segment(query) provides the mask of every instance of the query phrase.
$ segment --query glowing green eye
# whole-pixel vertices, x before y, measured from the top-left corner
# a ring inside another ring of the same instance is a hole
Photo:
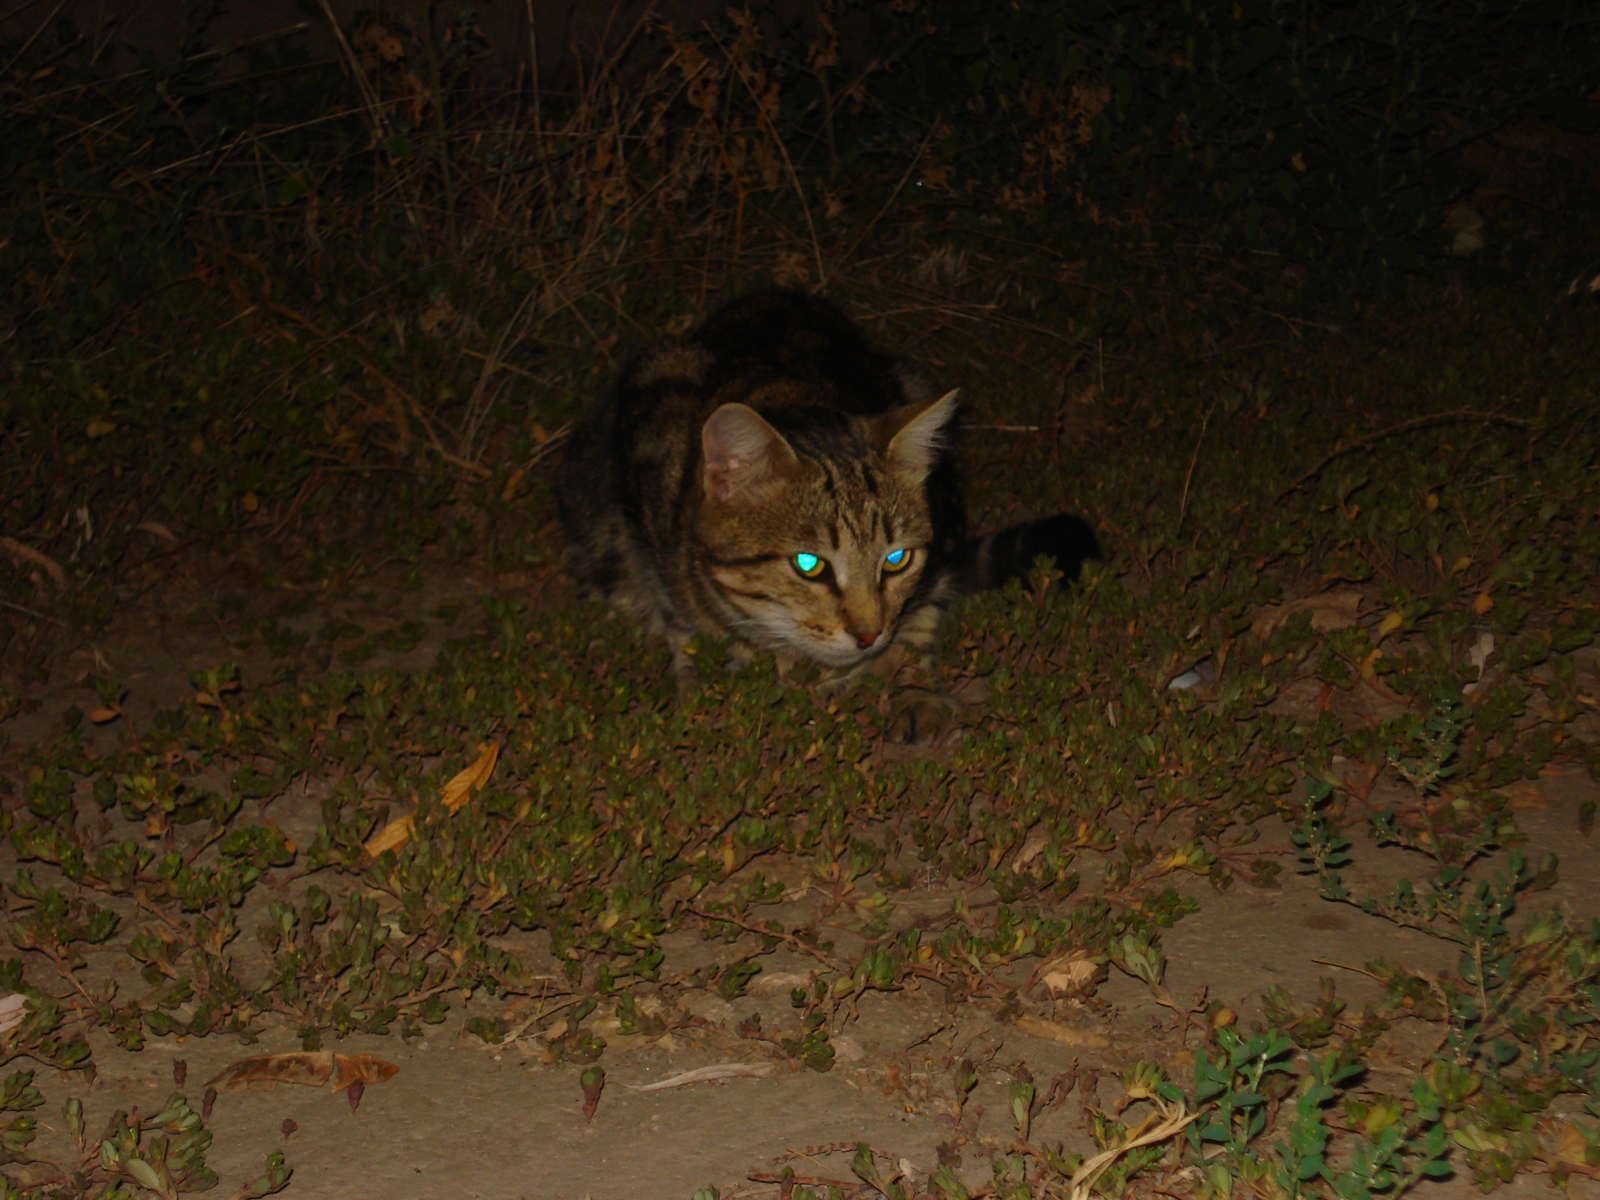
[[[911,560],[911,552],[903,547],[889,551],[885,556],[883,562],[883,568],[886,573],[898,572],[908,566]]]
[[[822,575],[827,567],[827,562],[814,554],[803,552],[799,552],[792,557],[792,565],[801,576],[807,578],[816,578]]]

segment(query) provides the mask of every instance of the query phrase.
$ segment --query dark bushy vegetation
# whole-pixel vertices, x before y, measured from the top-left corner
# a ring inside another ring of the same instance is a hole
[[[1399,274],[1437,266],[1451,245],[1444,226],[1447,205],[1468,195],[1478,182],[1461,151],[1529,118],[1584,135],[1595,132],[1598,110],[1589,96],[1600,84],[1600,15],[1573,0],[1429,0],[1400,4],[1317,4],[1294,0],[1056,3],[1040,0],[993,6],[931,0],[910,20],[885,25],[885,37],[902,44],[884,90],[901,120],[935,109],[941,126],[928,154],[948,187],[971,202],[1077,218],[1090,206],[1110,219],[1176,223],[1191,234],[1278,256],[1303,270],[1324,296],[1391,286]],[[1550,185],[1593,183],[1568,177]]]

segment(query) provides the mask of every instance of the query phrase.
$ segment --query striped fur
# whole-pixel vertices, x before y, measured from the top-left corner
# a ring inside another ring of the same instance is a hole
[[[731,638],[739,655],[758,649],[844,671],[869,668],[890,674],[902,661],[926,657],[953,602],[964,588],[995,585],[1028,569],[1037,553],[1053,553],[1069,578],[1095,549],[1092,532],[1074,517],[1056,517],[967,542],[959,476],[949,445],[956,397],[929,389],[871,346],[837,308],[817,296],[772,289],[727,304],[689,337],[657,344],[631,362],[574,432],[558,478],[557,493],[572,564],[579,578],[647,631],[672,646],[680,673],[688,666],[681,648],[696,631]]]

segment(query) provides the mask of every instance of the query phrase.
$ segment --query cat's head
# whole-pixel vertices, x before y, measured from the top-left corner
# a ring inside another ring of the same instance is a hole
[[[941,457],[944,434],[955,414],[955,391],[936,399],[904,406],[877,417],[842,417],[826,428],[798,421],[787,437],[752,407],[727,402],[712,413],[701,430],[699,548],[703,577],[716,589],[722,611],[733,613],[729,632],[744,642],[845,670],[881,653],[893,641],[904,606],[924,573],[935,533],[924,486]]]

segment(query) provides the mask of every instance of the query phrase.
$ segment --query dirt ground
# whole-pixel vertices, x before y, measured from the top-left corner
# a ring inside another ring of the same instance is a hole
[[[1084,1083],[1085,1071],[1113,1075],[1137,1059],[1155,1059],[1181,1079],[1200,1030],[1136,980],[1114,973],[1092,1002],[1056,1012],[1053,1027],[1020,1026],[988,1004],[949,1004],[936,994],[867,994],[856,1019],[832,1032],[838,1060],[828,1074],[795,1069],[736,1029],[753,1012],[781,1022],[789,990],[813,964],[780,950],[748,994],[731,1003],[709,993],[685,993],[676,1001],[699,1020],[656,1041],[608,1034],[605,1089],[591,1124],[580,1114],[579,1066],[546,1063],[539,1012],[525,1007],[508,1013],[528,1030],[511,1044],[489,1047],[462,1030],[466,1016],[494,1010],[479,1001],[420,1039],[359,1037],[329,1047],[343,1054],[371,1053],[400,1067],[390,1080],[367,1087],[355,1111],[343,1091],[282,1085],[272,1090],[224,1092],[215,1103],[209,1159],[227,1196],[258,1173],[267,1152],[282,1147],[295,1173],[286,1194],[298,1200],[475,1200],[684,1200],[713,1185],[723,1199],[779,1196],[775,1175],[789,1165],[801,1179],[855,1183],[848,1164],[859,1142],[892,1157],[907,1176],[926,1179],[953,1130],[951,1066],[965,1056],[978,1065],[980,1081],[969,1105],[984,1109],[958,1172],[972,1187],[990,1178],[989,1159],[1015,1136],[1004,1096],[1010,1066],[1024,1061],[1041,1089],[1074,1070],[1080,1085],[1036,1121],[1032,1140],[1083,1149],[1085,1089],[1103,1103],[1117,1094],[1114,1082]],[[1381,956],[1433,971],[1450,966],[1451,945],[1319,898],[1314,880],[1294,873],[1285,829],[1267,829],[1260,847],[1287,855],[1278,887],[1217,892],[1196,881],[1200,911],[1164,933],[1167,994],[1182,1008],[1199,995],[1230,1005],[1248,1024],[1265,989],[1279,984],[1304,1001],[1329,977],[1355,1009],[1379,993],[1362,965]],[[92,705],[91,673],[124,681],[132,720],[184,696],[191,671],[233,658],[250,682],[270,680],[275,666],[259,645],[241,651],[235,643],[244,620],[283,598],[251,595],[228,617],[218,617],[217,592],[239,588],[213,577],[135,613],[58,664],[49,682],[21,691],[34,706],[4,724],[6,770],[15,770],[15,750],[42,737],[68,704]],[[204,1082],[241,1056],[299,1049],[291,1028],[277,1026],[248,1048],[231,1038],[153,1040],[135,1054],[96,1041],[94,1081],[42,1070],[41,1147],[60,1137],[60,1102],[82,1095],[92,1129],[116,1108],[154,1109],[174,1088],[175,1063],[186,1063],[186,1092],[197,1105]],[[1577,832],[1577,808],[1595,789],[1581,768],[1546,776],[1518,802],[1530,854],[1560,853],[1562,881],[1548,898],[1581,918],[1600,918],[1600,846]],[[421,614],[509,582],[436,574],[419,593],[376,589],[335,605],[319,603],[298,619],[308,630],[336,613],[369,625]],[[1402,853],[1359,844],[1345,881],[1357,892],[1376,892],[1419,867]],[[429,616],[429,636],[415,650],[366,663],[421,668],[447,637],[472,632],[470,602],[453,625]],[[719,948],[686,934],[667,939],[669,977],[706,962]],[[731,1064],[760,1071],[653,1091],[633,1090],[688,1070]],[[960,897],[977,907],[992,897],[932,888],[900,901],[901,916]],[[1385,1060],[1400,1078],[1426,1054],[1398,1028]],[[316,817],[315,784],[275,818],[287,829]],[[1543,1178],[1525,1176],[1501,1195],[1530,1198],[1555,1193]],[[1474,1190],[1458,1178],[1426,1189],[1442,1199]],[[1578,1177],[1567,1195],[1600,1200],[1600,1186]],[[6,848],[0,866],[8,880],[17,865]],[[811,900],[791,894],[791,910]]]

